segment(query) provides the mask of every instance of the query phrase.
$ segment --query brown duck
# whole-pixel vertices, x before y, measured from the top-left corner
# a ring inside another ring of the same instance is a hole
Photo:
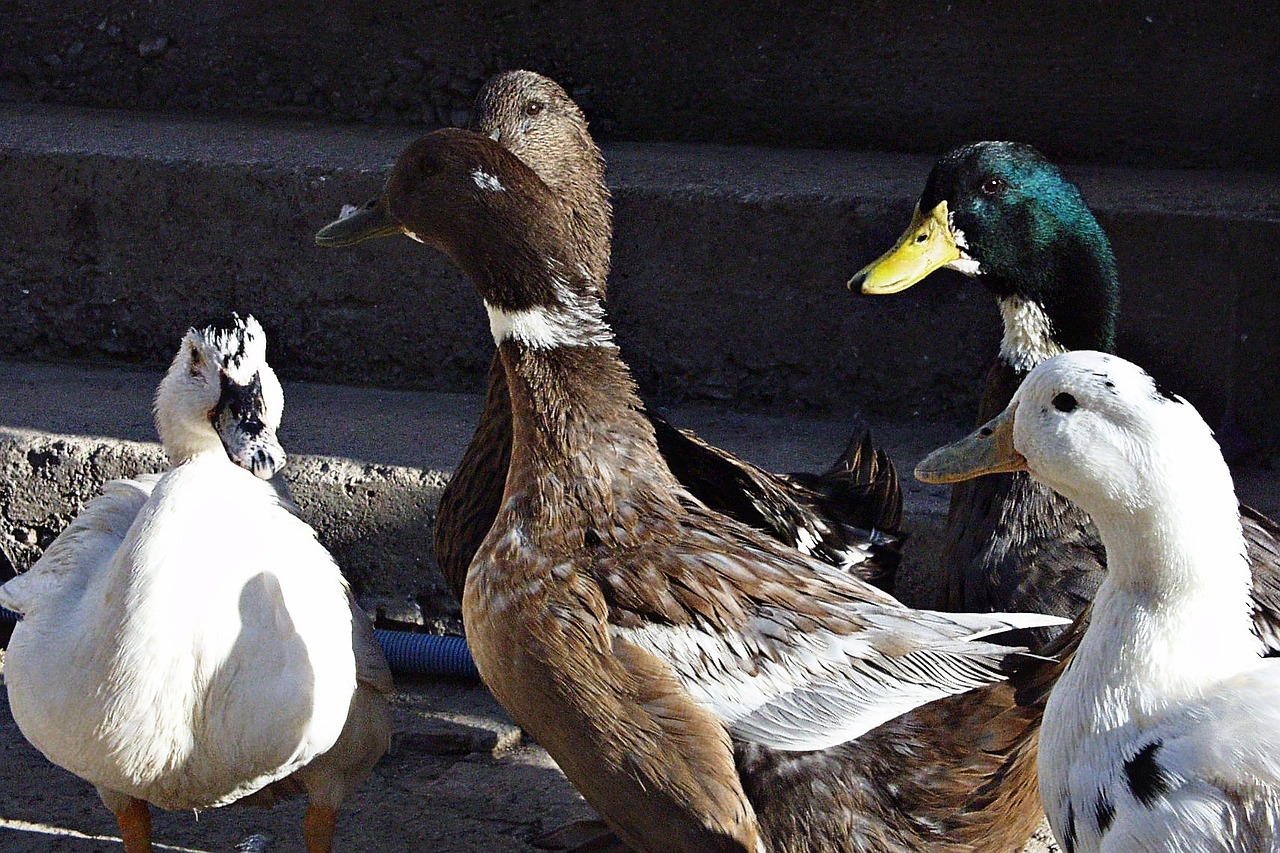
[[[849,568],[864,579],[890,590],[899,558],[902,497],[895,469],[883,451],[874,448],[869,433],[856,435],[838,461],[825,474],[774,475],[667,423],[663,418],[645,410],[655,429],[662,455],[680,482],[704,503],[837,566]],[[473,129],[492,138],[521,158],[566,204],[570,221],[569,238],[593,296],[603,299],[610,262],[612,210],[602,154],[592,138],[581,110],[557,83],[531,71],[509,71],[492,78],[478,95]],[[471,441],[441,496],[435,529],[435,553],[443,575],[459,601],[469,564],[497,514],[507,474],[511,444],[511,415],[505,376],[496,355],[491,365],[483,409]],[[379,214],[377,199],[359,215]]]
[[[319,233],[321,242],[356,240],[363,232],[397,230],[444,252],[470,277],[484,301],[510,391],[513,452],[500,509],[467,574],[463,603],[468,640],[485,682],[512,716],[544,746],[623,842],[640,851],[1007,850],[1024,841],[1040,818],[1033,765],[1039,702],[1018,703],[1000,674],[1009,650],[979,640],[1007,628],[1048,624],[1047,617],[932,613],[908,609],[884,593],[708,508],[679,483],[665,463],[607,323],[587,266],[575,254],[568,204],[515,156],[484,136],[450,129],[422,138],[399,157],[382,195],[383,221],[341,219]],[[1052,664],[1015,655],[1030,690]]]

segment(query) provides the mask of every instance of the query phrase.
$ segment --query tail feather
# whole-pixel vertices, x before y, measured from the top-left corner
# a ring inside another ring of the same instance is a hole
[[[833,464],[823,474],[795,473],[787,475],[788,479],[806,488],[816,496],[815,502],[826,513],[850,527],[900,533],[903,514],[903,494],[897,471],[886,451],[876,446],[870,429],[863,429],[853,435],[845,449]]]
[[[904,537],[897,532],[901,517],[901,494],[896,473],[886,454],[875,449],[868,434],[858,435],[828,474],[775,475],[704,442],[692,433],[677,429],[657,415],[648,412],[660,450],[674,474],[691,493],[709,507],[769,534],[786,544],[851,573],[883,589],[891,591]],[[879,525],[867,522],[894,522]]]

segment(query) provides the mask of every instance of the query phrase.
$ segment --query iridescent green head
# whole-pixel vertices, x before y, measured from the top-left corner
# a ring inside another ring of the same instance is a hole
[[[1054,337],[1065,349],[1112,349],[1118,300],[1117,276],[1114,258],[1107,238],[1075,186],[1031,146],[1007,142],[980,142],[953,150],[936,163],[929,176],[910,226],[891,251],[859,272],[849,283],[867,293],[892,293],[904,290],[940,268],[953,268],[978,279],[1001,300],[1017,297],[1040,306],[1053,323]]]

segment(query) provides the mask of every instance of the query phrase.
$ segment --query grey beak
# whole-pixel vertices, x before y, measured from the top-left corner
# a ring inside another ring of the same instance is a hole
[[[284,467],[287,457],[274,432],[263,420],[264,403],[260,379],[257,375],[248,383],[243,385],[235,384],[223,373],[221,398],[209,417],[230,459],[263,480],[269,479]]]

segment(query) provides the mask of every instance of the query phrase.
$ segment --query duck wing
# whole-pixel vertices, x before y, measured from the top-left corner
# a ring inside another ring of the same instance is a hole
[[[1071,620],[1091,602],[1105,572],[1105,552],[1096,530],[1088,516],[1067,499],[1029,477],[1025,472],[984,477],[954,485],[943,549],[943,578],[934,606],[942,610],[988,611],[1003,610],[1051,613]]]
[[[901,521],[901,492],[895,468],[884,452],[873,447],[869,433],[858,434],[834,465],[824,474],[775,475],[704,441],[690,431],[677,429],[660,416],[647,411],[662,456],[680,483],[708,507],[767,534],[787,545],[855,575],[886,590],[892,588],[903,538],[897,531]]]
[[[1241,522],[1246,541],[1247,553],[1253,576],[1253,613],[1254,629],[1266,648],[1269,657],[1280,656],[1280,525],[1250,506],[1240,504]]]
[[[27,613],[30,607],[37,606],[41,596],[70,583],[84,583],[88,577],[109,563],[128,533],[130,528],[162,475],[148,474],[131,479],[110,481],[104,485],[102,494],[90,501],[27,571],[14,577],[0,587],[0,606],[21,614]]]
[[[473,436],[441,495],[436,515],[433,544],[437,561],[444,579],[457,600],[461,603],[468,569],[497,516],[506,482],[512,447],[511,405],[504,369],[496,354],[491,364],[485,401]]]
[[[612,636],[636,644],[668,664],[694,700],[712,709],[736,737],[781,750],[819,750],[847,741],[921,704],[1002,680],[1010,648],[980,641],[982,637],[1014,629],[1061,624],[1063,620],[1031,614],[950,614],[911,610],[875,588],[762,537],[750,529],[716,515],[691,501],[675,542],[655,532],[650,549],[602,549],[593,571],[609,604]]]
[[[774,475],[667,423],[653,412],[645,412],[654,427],[661,454],[682,484],[706,505],[835,566],[853,571],[859,578],[891,590],[904,537],[901,533],[902,495],[896,470],[885,452],[875,446],[868,431],[856,435],[839,459],[823,474]],[[502,365],[496,357],[491,365],[485,401],[473,437],[441,495],[434,531],[434,548],[441,572],[456,598],[461,601],[467,570],[497,515],[510,461],[512,434],[510,400]]]

